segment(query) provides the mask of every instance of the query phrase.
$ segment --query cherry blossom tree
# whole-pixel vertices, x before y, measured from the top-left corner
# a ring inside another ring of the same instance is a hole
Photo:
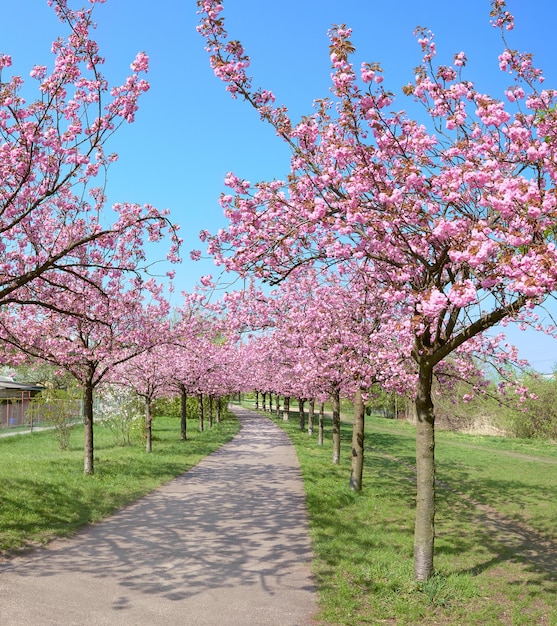
[[[110,370],[107,379],[115,383],[126,386],[143,399],[145,407],[145,444],[147,453],[152,453],[152,427],[153,415],[152,408],[154,400],[169,391],[173,366],[167,344],[160,344],[150,347],[129,359],[122,362]],[[159,341],[168,335],[169,331],[167,320],[160,320],[160,324],[154,329]]]
[[[364,401],[372,385],[379,383],[386,389],[405,390],[414,377],[405,357],[410,337],[398,327],[400,322],[394,309],[385,307],[382,301],[375,300],[356,263],[351,262],[350,280],[328,272],[322,280],[317,280],[319,275],[308,270],[295,270],[284,284],[289,286],[289,293],[298,295],[288,299],[300,303],[296,310],[289,311],[289,320],[280,324],[280,329],[291,342],[294,337],[306,355],[299,364],[305,371],[306,384],[314,389],[309,397],[322,397],[324,389],[334,396],[337,391],[343,396],[354,398],[354,417],[352,443],[350,488],[361,491],[364,455]],[[338,463],[340,459],[340,414],[335,410],[333,417],[333,462]]]
[[[257,333],[249,342],[250,381],[253,389],[261,390],[264,411],[266,395],[274,393],[298,398],[301,430],[305,428],[305,402],[309,404],[308,433],[312,435],[315,399],[322,401],[330,396],[337,400],[340,394],[357,399],[353,431],[351,488],[360,491],[362,486],[364,439],[363,398],[374,383],[380,383],[388,390],[405,390],[415,379],[413,369],[407,365],[411,336],[404,333],[394,309],[374,300],[372,292],[358,263],[353,261],[343,267],[343,275],[323,270],[318,272],[308,267],[295,269],[276,289],[268,293],[251,287],[246,291],[227,295],[230,316],[239,326]],[[340,410],[336,405],[333,414],[333,463],[340,463]]]
[[[121,203],[107,210],[105,194],[107,171],[117,157],[105,151],[107,142],[121,124],[133,122],[140,96],[149,88],[143,76],[148,69],[148,56],[140,52],[131,65],[131,73],[122,85],[110,86],[100,70],[104,61],[92,36],[94,6],[99,0],[92,0],[90,9],[72,10],[65,0],[50,0],[67,34],[54,41],[52,69],[40,64],[31,70],[31,79],[37,83],[37,97],[32,101],[25,100],[33,89],[18,76],[10,75],[11,56],[0,55],[0,229],[3,235],[0,250],[0,299],[4,340],[10,344],[65,368],[83,385],[85,392],[85,473],[93,473],[92,393],[114,363],[130,357],[139,345],[137,327],[131,323],[142,320],[141,294],[152,291],[157,299],[160,288],[145,280],[146,260],[144,249],[146,240],[160,241],[169,230],[172,242],[168,256],[171,261],[178,261],[177,227],[171,224],[166,213],[149,206]]]
[[[110,86],[100,70],[104,60],[91,36],[94,28],[92,13],[94,6],[86,10],[72,10],[65,0],[49,0],[68,35],[54,41],[52,69],[39,64],[31,70],[31,79],[36,83],[37,97],[29,102],[24,98],[34,90],[20,76],[10,75],[11,56],[0,54],[0,231],[2,235],[0,250],[0,304],[29,300],[35,293],[29,290],[23,299],[20,290],[40,278],[57,284],[64,273],[75,277],[76,268],[87,264],[126,268],[123,255],[119,258],[118,249],[137,247],[145,236],[154,241],[161,239],[167,225],[174,240],[168,257],[176,261],[179,241],[176,234],[177,227],[171,225],[166,214],[151,207],[122,203],[106,209],[105,186],[108,169],[117,157],[105,150],[106,143],[121,124],[133,122],[139,98],[150,86],[142,76],[148,71],[148,56],[141,51],[131,65],[131,73],[122,85]],[[91,257],[85,250],[90,242],[95,244],[99,258]],[[91,0],[92,6],[102,0]]]
[[[88,281],[82,274],[73,284],[58,292],[56,302],[46,298],[50,291],[45,290],[41,305],[29,304],[12,304],[0,310],[0,339],[13,350],[2,357],[12,361],[25,355],[51,363],[72,375],[82,388],[84,396],[84,474],[94,474],[94,446],[93,425],[94,391],[116,366],[145,351],[160,341],[160,328],[169,313],[168,305],[161,294],[163,288],[152,279],[143,283],[139,278],[127,279],[121,273],[106,280],[102,269],[89,274]],[[96,277],[102,283],[95,282]]]
[[[168,361],[172,363],[172,370],[169,375],[167,383],[170,389],[179,394],[180,400],[180,437],[182,441],[187,441],[187,401],[190,387],[188,383],[189,371],[186,356],[186,351],[182,344],[174,345],[165,344],[165,350]],[[182,336],[179,341],[184,341]]]
[[[216,406],[216,419],[220,422],[221,410],[221,397],[228,395],[234,388],[235,376],[230,365],[235,355],[235,326],[230,327],[223,315],[223,304],[219,302],[210,304],[210,293],[202,289],[190,294],[184,294],[184,305],[174,312],[174,318],[166,348],[174,361],[169,383],[181,394],[181,437],[186,440],[186,400],[188,395],[197,396],[199,411],[199,430],[203,430],[205,423],[205,397],[208,401],[209,417],[210,425],[213,417],[212,409]]]
[[[351,60],[355,52],[349,28],[340,24],[331,28],[332,99],[316,101],[316,111],[294,125],[285,107],[276,105],[271,91],[253,88],[246,71],[250,61],[240,42],[228,40],[219,0],[200,0],[200,33],[204,36],[215,74],[225,82],[232,96],[245,98],[293,150],[289,180],[252,184],[230,173],[225,181],[232,191],[220,198],[230,225],[215,235],[201,234],[217,262],[231,270],[280,283],[298,267],[313,264],[344,266],[351,259],[361,259],[376,299],[404,314],[402,323],[413,339],[409,355],[414,360],[417,422],[417,499],[414,552],[415,579],[427,580],[433,572],[435,491],[433,377],[451,359],[451,367],[469,367],[471,353],[478,352],[504,359],[496,342],[483,336],[486,330],[511,319],[532,320],[533,308],[555,291],[557,284],[557,254],[555,244],[557,149],[557,91],[542,88],[543,74],[533,65],[532,56],[512,50],[505,42],[505,32],[513,28],[513,19],[502,0],[492,1],[493,25],[502,31],[504,48],[499,58],[500,69],[511,74],[515,81],[500,98],[479,91],[465,75],[466,54],[457,51],[451,66],[435,65],[436,48],[433,34],[423,29],[416,32],[423,56],[412,83],[405,86],[404,93],[424,108],[416,120],[404,111],[393,111],[394,96],[384,87],[381,66],[364,62],[357,70]]]

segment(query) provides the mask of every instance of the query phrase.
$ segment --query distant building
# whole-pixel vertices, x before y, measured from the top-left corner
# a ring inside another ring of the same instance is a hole
[[[4,376],[0,376],[0,428],[19,426],[27,423],[26,412],[32,398],[45,388],[41,385],[15,382],[12,378]]]

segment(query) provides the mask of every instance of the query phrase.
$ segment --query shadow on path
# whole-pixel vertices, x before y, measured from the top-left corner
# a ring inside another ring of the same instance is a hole
[[[309,623],[316,610],[315,593],[308,568],[312,557],[308,533],[304,493],[296,456],[287,436],[267,418],[243,409],[234,409],[243,424],[237,437],[188,472],[97,525],[92,525],[70,540],[58,540],[28,556],[15,558],[0,566],[0,623],[13,625],[126,624],[248,625],[300,625]]]

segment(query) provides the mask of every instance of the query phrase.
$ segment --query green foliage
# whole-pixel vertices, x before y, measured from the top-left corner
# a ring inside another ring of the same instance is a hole
[[[457,382],[450,386],[444,385],[436,381],[434,385],[434,400],[436,420],[437,425],[444,429],[476,433],[505,434],[507,423],[505,419],[506,411],[511,409],[507,406],[509,400],[500,395],[495,384],[491,383],[482,390],[474,392],[471,383]],[[511,407],[516,403],[516,398],[510,398]]]
[[[181,404],[180,399],[177,395],[173,397],[165,397],[157,398],[153,401],[152,408],[153,417],[164,415],[170,417],[179,418],[181,414]]]
[[[557,441],[557,378],[555,374],[549,378],[529,373],[522,381],[534,398],[530,397],[526,399],[520,408],[509,413],[507,417],[510,427],[517,437],[536,438],[543,438]]]
[[[69,447],[71,428],[81,419],[81,404],[80,400],[70,393],[61,389],[48,389],[33,398],[25,416],[30,423],[42,422],[53,425],[60,450],[65,450]]]
[[[170,417],[181,418],[181,400],[179,396],[167,397],[156,398],[153,403],[153,416],[164,415]],[[187,395],[186,407],[187,419],[196,419],[198,416],[199,408],[197,396]],[[227,407],[228,402],[227,398],[221,398],[221,415],[224,419],[228,414]],[[209,407],[209,398],[204,395],[203,403],[205,414],[208,415]],[[213,411],[216,415],[216,397],[213,401]]]
[[[407,406],[410,401],[406,398],[395,393],[388,393],[377,385],[374,385],[370,391],[366,405],[372,414],[387,418],[396,418],[402,415],[406,412]]]
[[[555,375],[547,377],[534,373],[527,373],[519,377],[519,384],[527,389],[526,399],[522,400],[512,390],[503,394],[499,392],[495,383],[491,383],[484,388],[483,392],[476,392],[470,400],[463,400],[472,388],[469,383],[458,382],[450,387],[437,383],[434,388],[434,400],[437,425],[445,429],[483,434],[513,435],[520,438],[539,438],[557,441],[557,379]]]
[[[68,394],[76,396],[79,393],[77,384],[73,376],[67,372],[43,361],[38,360],[30,364],[22,364],[12,368],[11,371],[14,375],[14,380],[21,382],[27,382],[38,383],[43,385],[50,389],[61,390],[66,390]]]

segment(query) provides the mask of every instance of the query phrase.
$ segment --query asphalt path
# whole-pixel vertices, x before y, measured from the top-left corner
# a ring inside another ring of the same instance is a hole
[[[89,526],[70,539],[55,540],[47,546],[0,564],[0,625],[5,626],[98,626],[111,625],[301,626],[310,622],[317,609],[315,589],[310,574],[311,552],[303,487],[295,452],[286,435],[266,417],[244,409],[234,409],[243,425],[234,439],[186,473],[100,523]]]

